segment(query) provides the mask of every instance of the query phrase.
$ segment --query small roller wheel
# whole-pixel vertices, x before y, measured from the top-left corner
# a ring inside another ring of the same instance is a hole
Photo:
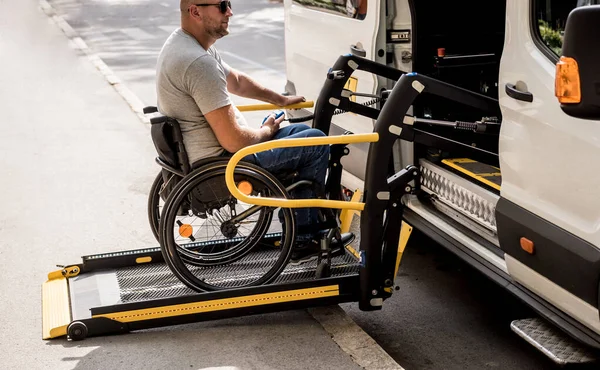
[[[330,277],[330,265],[325,261],[321,261],[317,267],[316,272],[316,278],[325,278]]]
[[[75,321],[69,325],[67,329],[67,333],[70,339],[74,341],[82,340],[86,338],[88,333],[88,329],[86,325],[82,322],[79,321]]]

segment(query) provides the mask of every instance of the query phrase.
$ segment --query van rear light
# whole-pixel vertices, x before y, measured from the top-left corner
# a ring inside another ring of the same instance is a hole
[[[579,71],[577,61],[573,58],[562,56],[556,66],[555,85],[555,94],[560,103],[580,103],[581,99],[581,93]]]

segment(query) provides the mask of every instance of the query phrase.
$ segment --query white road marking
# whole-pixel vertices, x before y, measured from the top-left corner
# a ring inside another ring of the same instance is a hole
[[[220,54],[228,56],[228,57],[237,59],[245,63],[253,66],[257,68],[262,69],[269,72],[281,77],[285,78],[285,75],[283,74],[279,71],[266,66],[262,64],[230,52],[220,50],[219,52]]]
[[[283,38],[283,37],[265,32],[258,32],[258,34],[278,40],[282,40]]]
[[[146,32],[139,28],[125,28],[121,30],[121,32],[136,40],[146,40],[155,38],[156,37]]]
[[[179,25],[167,25],[163,26],[159,26],[160,29],[168,33],[172,33],[173,31],[179,27]]]

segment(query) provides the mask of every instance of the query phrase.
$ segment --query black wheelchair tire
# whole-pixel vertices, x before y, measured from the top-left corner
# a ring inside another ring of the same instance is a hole
[[[173,225],[176,217],[179,201],[195,186],[201,181],[202,176],[210,176],[216,173],[224,173],[228,163],[228,159],[219,159],[205,165],[193,171],[177,184],[167,199],[160,220],[159,227],[161,251],[164,259],[168,266],[177,278],[190,288],[197,291],[211,291],[229,289],[224,287],[210,284],[199,278],[190,271],[186,264],[199,265],[181,255],[181,248],[175,242],[173,228],[167,225]],[[277,261],[267,272],[257,279],[245,285],[239,285],[234,288],[267,284],[276,278],[286,266],[291,255],[296,229],[294,214],[290,208],[282,208],[286,232],[280,247],[281,252]],[[242,174],[259,178],[273,193],[272,195],[278,198],[289,199],[290,197],[285,188],[276,177],[260,167],[242,161],[236,167],[235,174]],[[245,250],[241,250],[236,256],[229,256],[227,260],[215,260],[203,265],[209,267],[231,263],[243,257],[250,252],[253,246],[248,246]],[[263,227],[269,228],[270,219]]]
[[[216,252],[205,254],[201,257],[194,252],[178,246],[179,253],[184,261],[189,264],[198,267],[204,267],[229,264],[242,258],[251,251],[252,247],[258,243],[265,235],[271,224],[273,213],[261,209],[259,219],[258,226],[253,229],[250,235],[246,236],[235,248],[222,252]],[[170,211],[165,211],[164,215],[170,215],[169,220],[174,219],[173,214],[167,212],[173,212],[179,208],[179,203],[182,199],[181,196],[185,196],[189,189],[195,187],[204,180],[209,180],[215,177],[225,177],[225,165],[217,168],[213,168],[197,174],[193,181],[189,182],[181,190],[177,197],[172,200]],[[172,234],[166,235],[171,238]],[[170,221],[166,223],[168,225]]]
[[[159,192],[164,182],[162,174],[162,171],[160,171],[153,182],[149,192],[148,203],[148,218],[151,229],[153,234],[157,241],[159,241],[159,234],[158,229],[160,221],[160,212],[158,209],[160,198]]]

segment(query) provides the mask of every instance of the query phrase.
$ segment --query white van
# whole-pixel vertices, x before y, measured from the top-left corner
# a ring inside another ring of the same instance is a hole
[[[422,172],[417,191],[404,197],[406,222],[442,244],[534,308],[546,321],[537,319],[514,321],[511,328],[531,343],[555,353],[557,349],[535,331],[563,333],[590,347],[600,349],[600,67],[600,25],[598,0],[466,0],[462,1],[370,0],[284,0],[287,92],[316,100],[330,70],[339,57],[350,53],[408,73],[415,72],[489,98],[493,107],[484,114],[438,96],[418,98],[411,107],[410,120],[400,115],[398,121],[408,123],[425,135],[455,142],[458,146],[437,145],[435,140],[398,140],[395,145],[391,174],[411,164],[417,165]],[[365,170],[368,145],[351,145],[350,155],[344,158],[344,186],[351,190],[364,190]],[[397,82],[357,69],[346,82],[346,89],[359,94],[378,96],[382,91],[392,89]],[[334,114],[329,134],[372,133],[375,120],[358,114]],[[597,18],[585,32],[564,33],[568,14],[584,7]],[[462,121],[483,127],[498,128],[499,132],[462,134],[457,129]],[[580,353],[573,358],[563,354],[553,360],[560,362],[581,361],[585,356]],[[574,92],[574,76],[580,79],[581,98]],[[353,95],[352,101],[363,103],[374,97]],[[569,47],[577,54],[568,55],[562,46],[571,37]],[[465,146],[478,149],[480,156],[471,156]]]

